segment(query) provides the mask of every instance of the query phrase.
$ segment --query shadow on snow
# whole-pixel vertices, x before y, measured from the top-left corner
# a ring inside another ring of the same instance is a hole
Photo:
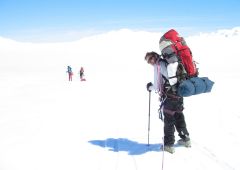
[[[118,152],[123,151],[128,152],[129,155],[140,155],[149,152],[154,151],[159,152],[161,147],[161,144],[152,144],[148,145],[143,143],[139,143],[135,141],[133,141],[123,138],[113,139],[115,138],[109,138],[105,140],[92,140],[88,142],[91,143],[91,144],[99,146],[103,148],[109,148],[109,151]]]

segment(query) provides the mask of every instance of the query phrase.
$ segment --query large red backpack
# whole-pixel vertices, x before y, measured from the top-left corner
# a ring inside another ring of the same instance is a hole
[[[187,45],[183,37],[180,37],[178,33],[173,29],[172,29],[167,32],[160,38],[159,45],[163,58],[164,58],[169,62],[167,63],[179,62],[182,64],[186,71],[188,79],[190,77],[198,76],[198,71],[196,67],[195,61],[193,61],[192,54],[190,49]]]

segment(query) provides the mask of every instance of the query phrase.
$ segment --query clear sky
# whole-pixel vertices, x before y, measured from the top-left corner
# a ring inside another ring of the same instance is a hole
[[[116,29],[127,28],[135,30],[158,31],[165,31],[170,28],[175,28],[187,34],[199,32],[213,31],[219,29],[230,28],[240,26],[240,0],[186,0],[125,0],[70,0],[0,0],[0,36],[23,41],[45,41],[72,40],[80,37]]]

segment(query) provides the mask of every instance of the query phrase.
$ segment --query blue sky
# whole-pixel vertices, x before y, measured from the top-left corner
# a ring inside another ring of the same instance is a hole
[[[80,37],[116,29],[127,28],[135,30],[158,31],[165,31],[170,28],[175,28],[186,34],[193,34],[199,32],[214,31],[218,29],[230,28],[240,26],[240,4],[239,0],[200,0],[202,1],[188,0],[137,0],[84,0],[86,1],[78,0],[0,0],[0,36],[14,39],[22,41],[52,41],[71,40],[80,38]]]

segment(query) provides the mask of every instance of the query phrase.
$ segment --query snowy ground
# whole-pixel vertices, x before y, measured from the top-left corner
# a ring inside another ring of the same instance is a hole
[[[0,38],[0,137],[0,170],[7,170],[73,170],[77,169],[98,170],[158,170],[162,168],[163,151],[161,151],[163,124],[158,118],[158,96],[152,92],[150,140],[150,146],[147,146],[148,104],[149,95],[145,87],[146,83],[152,80],[152,68],[144,62],[144,56],[147,51],[158,51],[158,41],[161,33],[134,32],[129,30],[121,30],[83,39],[70,43],[40,44],[20,43]],[[205,170],[235,170],[240,169],[238,154],[240,150],[240,135],[238,131],[240,127],[240,112],[238,106],[240,75],[238,63],[240,54],[237,46],[240,39],[240,28],[226,30],[215,33],[198,35],[186,38],[188,44],[191,48],[195,59],[199,62],[200,76],[207,76],[215,82],[212,93],[185,98],[185,117],[192,141],[192,148],[177,147],[174,154],[164,153],[164,169]],[[67,81],[66,66],[70,64],[73,68],[74,74],[72,83]],[[87,82],[80,82],[78,72],[82,65],[85,69]]]

